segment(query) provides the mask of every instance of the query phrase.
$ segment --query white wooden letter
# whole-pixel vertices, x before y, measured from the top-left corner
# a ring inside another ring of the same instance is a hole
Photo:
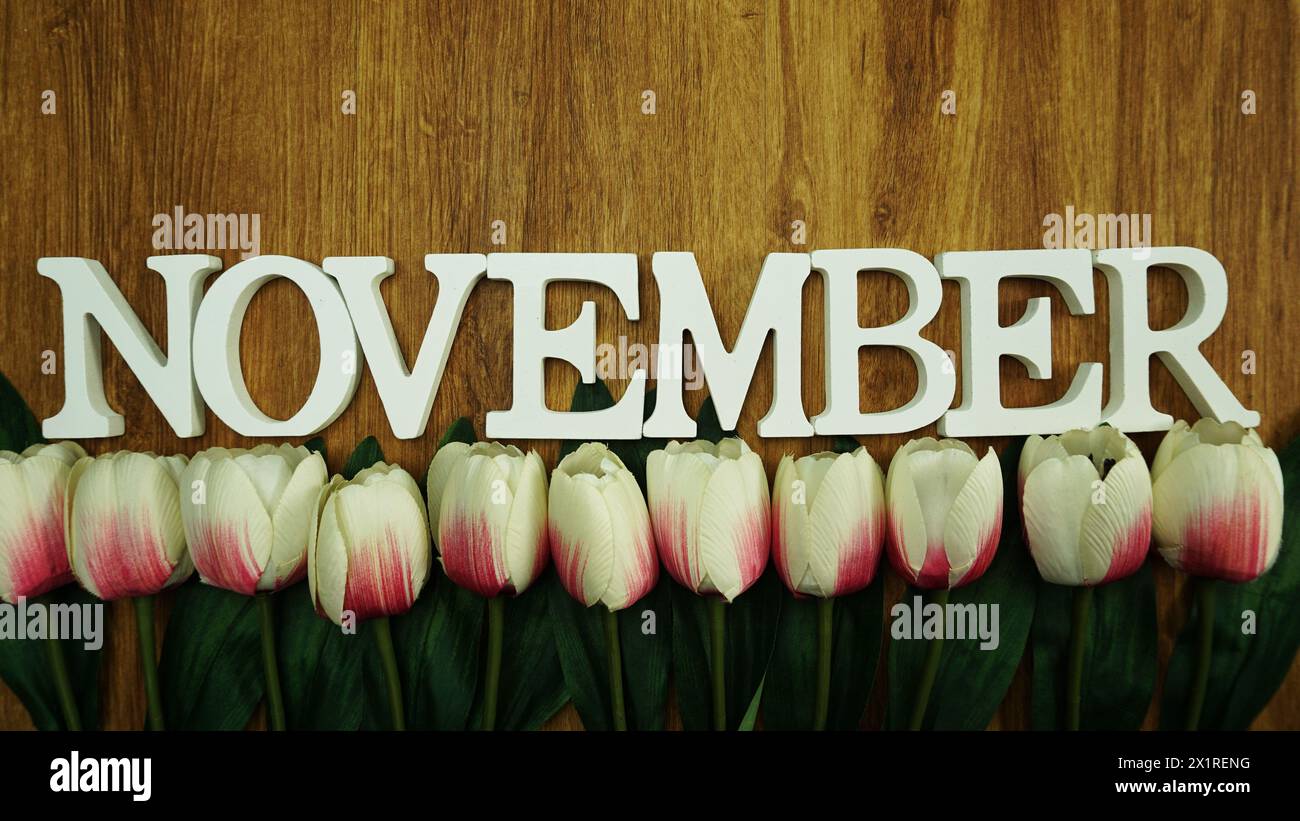
[[[1001,402],[1000,357],[1013,356],[1025,366],[1031,379],[1051,378],[1051,343],[1050,298],[1031,298],[1022,317],[1014,325],[1002,326],[998,322],[999,288],[1002,278],[1019,277],[1050,281],[1061,293],[1072,315],[1094,313],[1091,255],[1086,249],[1050,250],[1048,249],[940,253],[935,262],[941,277],[959,281],[961,289],[963,352],[961,405],[947,412],[939,424],[939,434],[950,437],[1049,434],[1096,426],[1101,418],[1102,364],[1091,362],[1081,364],[1064,398],[1045,406],[1006,409]]]
[[[771,253],[764,262],[733,351],[724,348],[693,252],[656,252],[651,261],[660,296],[660,314],[656,404],[652,415],[645,421],[644,432],[647,437],[691,438],[696,434],[696,423],[685,412],[682,393],[683,334],[689,330],[723,430],[734,428],[750,386],[767,334],[774,333],[773,400],[767,414],[757,423],[759,437],[805,437],[814,434],[801,402],[801,316],[802,288],[810,272],[810,255],[795,253]]]
[[[907,432],[922,428],[939,418],[950,405],[955,393],[955,377],[944,349],[920,336],[920,330],[937,315],[943,294],[938,273],[930,261],[912,251],[900,249],[849,249],[814,251],[811,264],[825,280],[826,410],[812,421],[818,435],[863,435]],[[858,353],[863,346],[898,347],[910,353],[918,372],[918,388],[912,399],[900,408],[863,415],[859,399]],[[864,329],[858,325],[858,272],[865,270],[880,270],[896,275],[908,285],[909,307],[905,317],[888,326]]]
[[[1149,381],[1149,359],[1157,354],[1202,416],[1212,417],[1221,422],[1234,421],[1246,427],[1259,426],[1260,414],[1243,407],[1199,350],[1199,345],[1219,327],[1227,309],[1228,287],[1224,267],[1212,254],[1189,246],[1132,249],[1118,248],[1093,252],[1094,263],[1106,275],[1109,287],[1111,376],[1109,401],[1102,413],[1102,420],[1126,432],[1166,430],[1172,426],[1172,416],[1155,410],[1151,403]],[[1150,329],[1147,299],[1147,269],[1152,266],[1170,267],[1183,278],[1189,297],[1188,311],[1176,325],[1160,331]]]
[[[545,327],[545,297],[547,284],[553,281],[582,281],[599,283],[613,290],[630,321],[640,318],[636,255],[619,253],[492,253],[487,256],[487,278],[511,281],[514,292],[513,371],[513,400],[509,411],[491,411],[486,414],[487,438],[632,439],[640,438],[647,372],[642,369],[635,371],[622,398],[611,408],[587,412],[557,412],[545,407],[544,366],[546,358],[563,360],[577,367],[584,383],[595,382],[595,303],[586,300],[576,321],[566,329],[550,330]]]
[[[338,281],[391,427],[398,439],[413,439],[423,435],[450,351],[452,339],[459,325],[471,291],[486,271],[487,257],[481,254],[427,254],[424,267],[438,278],[439,290],[437,301],[412,370],[408,368],[397,342],[389,315],[380,292],[381,282],[394,273],[394,262],[388,257],[330,257],[323,260],[323,270]]]
[[[207,403],[217,416],[241,435],[283,438],[310,435],[324,428],[340,415],[355,393],[359,380],[357,339],[344,301],[336,284],[319,267],[298,258],[276,255],[262,255],[239,262],[216,279],[200,306],[195,326],[194,364],[198,387]],[[306,295],[316,321],[320,348],[320,362],[315,384],[303,407],[289,420],[275,420],[262,413],[249,395],[242,371],[239,352],[240,335],[248,304],[260,287],[270,280],[282,276],[294,282]]]
[[[167,353],[165,357],[99,262],[79,257],[41,258],[37,263],[38,273],[59,285],[63,301],[65,403],[59,413],[43,421],[42,434],[49,439],[101,438],[121,435],[124,431],[124,418],[109,407],[103,389],[100,329],[107,335],[178,437],[196,437],[204,432],[203,407],[194,383],[190,351],[196,311],[206,276],[222,267],[218,257],[199,254],[149,256],[146,267],[162,275],[165,283],[167,308]]]

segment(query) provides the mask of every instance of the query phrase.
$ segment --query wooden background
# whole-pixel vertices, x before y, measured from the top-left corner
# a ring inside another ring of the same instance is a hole
[[[1241,400],[1263,414],[1262,435],[1278,448],[1300,431],[1300,376],[1291,357],[1298,302],[1289,296],[1300,255],[1296,191],[1299,4],[1250,2],[809,4],[781,2],[444,3],[24,2],[0,10],[0,239],[1,366],[43,419],[62,405],[62,376],[41,375],[41,351],[62,351],[59,291],[34,270],[38,256],[79,255],[100,259],[154,335],[165,330],[161,278],[146,269],[156,212],[260,213],[263,251],[319,260],[328,255],[390,255],[399,271],[383,288],[403,352],[414,357],[437,293],[421,262],[425,252],[634,251],[640,257],[642,322],[628,323],[607,291],[569,284],[550,289],[550,327],[572,322],[584,298],[598,302],[600,341],[654,341],[659,309],[648,260],[655,250],[695,251],[725,340],[734,341],[761,263],[768,252],[870,246],[911,248],[930,258],[939,251],[1041,247],[1046,213],[1151,213],[1155,245],[1194,245],[1217,255],[1230,275],[1230,314],[1202,350]],[[335,470],[358,438],[376,433],[389,457],[422,472],[442,429],[459,414],[471,415],[481,433],[484,412],[510,405],[510,288],[484,280],[470,299],[424,439],[394,439],[368,373],[348,411],[324,433]],[[269,415],[287,418],[307,395],[317,367],[314,328],[303,296],[282,280],[259,292],[243,334],[243,360],[251,393]],[[1054,379],[1035,383],[1017,362],[1003,363],[1005,403],[1040,404],[1062,395],[1079,361],[1106,361],[1106,286],[1096,274],[1098,316],[1070,317],[1054,299]],[[107,397],[128,419],[124,438],[86,443],[93,452],[120,448],[191,453],[210,445],[251,445],[210,416],[203,438],[179,441],[110,346],[106,346]],[[113,604],[105,674],[107,727],[140,727],[144,715],[128,604]],[[911,396],[917,377],[902,352],[862,354],[863,409],[893,408]],[[824,407],[820,281],[814,276],[804,290],[804,398],[809,416]],[[755,440],[755,424],[772,398],[768,343],[739,426],[773,471],[782,452],[808,453],[824,440]],[[861,275],[860,321],[880,325],[902,316],[906,289],[883,274]],[[1162,670],[1188,605],[1181,581],[1158,567]],[[1173,324],[1187,303],[1183,285],[1167,271],[1152,280],[1153,326]],[[1300,672],[1295,669],[1256,727],[1300,728]],[[958,289],[945,283],[945,307],[926,335],[960,352]],[[993,726],[1028,725],[1028,669],[1024,664]],[[1194,412],[1163,366],[1152,363],[1155,404],[1178,417]],[[1003,291],[1001,321],[1015,321],[1029,296],[1056,295],[1047,284],[1010,283]],[[577,373],[551,362],[547,390],[552,408],[565,409]],[[17,700],[0,686],[0,728],[31,726]],[[883,465],[907,436],[865,442]],[[806,221],[807,245],[791,244],[791,221]],[[865,724],[880,724],[882,677]],[[956,116],[940,114],[943,90],[956,92]],[[507,244],[491,245],[492,221],[506,222]],[[1258,373],[1241,373],[1242,351],[1257,352]],[[1241,113],[1242,90],[1256,93],[1257,114]],[[356,115],[340,112],[344,90],[356,91]],[[55,91],[56,114],[41,114],[42,91]],[[656,113],[642,114],[643,90],[656,93]],[[1159,437],[1144,434],[1138,441],[1150,457]],[[570,709],[551,726],[580,726]],[[536,443],[551,464],[559,445]],[[238,252],[215,251],[230,266]],[[891,576],[890,601],[903,589]]]

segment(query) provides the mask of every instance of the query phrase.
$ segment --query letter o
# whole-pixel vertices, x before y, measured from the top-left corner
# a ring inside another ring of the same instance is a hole
[[[334,421],[348,405],[359,384],[360,368],[343,368],[343,362],[359,360],[358,341],[347,307],[336,284],[322,269],[304,260],[280,255],[263,255],[241,261],[219,276],[202,300],[195,320],[193,352],[196,383],[204,400],[217,417],[242,436],[285,437],[312,435]],[[307,297],[316,321],[320,351],[320,366],[311,393],[301,409],[288,420],[275,420],[262,413],[249,395],[240,363],[240,337],[247,308],[254,295],[266,282],[281,276],[294,282]]]

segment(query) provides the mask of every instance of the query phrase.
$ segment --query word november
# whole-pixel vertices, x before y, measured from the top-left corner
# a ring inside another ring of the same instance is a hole
[[[756,430],[762,438],[911,432],[938,420],[941,436],[1052,434],[1105,422],[1129,432],[1169,429],[1173,419],[1151,406],[1148,361],[1159,355],[1201,415],[1254,427],[1260,416],[1242,406],[1198,349],[1217,328],[1227,309],[1227,278],[1218,259],[1190,246],[1137,249],[1045,249],[940,253],[934,262],[903,249],[854,249],[771,254],[765,259],[734,348],[724,347],[693,253],[655,252],[651,265],[659,294],[656,407],[643,423],[646,370],[635,370],[622,400],[606,410],[557,413],[544,404],[544,360],[568,361],[589,384],[595,377],[595,303],[585,301],[576,322],[561,330],[544,327],[546,288],[552,281],[594,282],[613,291],[629,320],[639,320],[637,260],[629,253],[427,254],[424,267],[438,279],[439,295],[413,368],[400,352],[379,286],[395,269],[389,257],[329,257],[319,266],[288,256],[257,256],[233,265],[203,294],[204,281],[222,266],[219,258],[200,254],[152,256],[146,265],[165,279],[168,320],[165,356],[98,261],[82,258],[42,258],[37,271],[58,283],[63,301],[65,405],[42,425],[47,438],[106,438],[123,433],[125,420],[108,406],[103,390],[100,331],[107,335],[179,437],[194,437],[204,431],[204,405],[242,436],[289,438],[314,434],[338,418],[359,386],[359,356],[363,351],[394,434],[401,439],[422,436],[468,296],[483,276],[512,283],[514,317],[512,406],[486,414],[488,438],[624,439],[693,437],[697,426],[684,410],[681,360],[683,337],[689,331],[723,428],[734,428],[766,339],[773,335],[774,400]],[[321,363],[309,398],[289,420],[264,415],[248,394],[240,363],[239,340],[247,306],[260,287],[277,276],[289,279],[306,294],[317,323]],[[1110,399],[1102,408],[1102,364],[1081,364],[1065,396],[1047,406],[1006,408],[1000,400],[999,358],[1015,356],[1036,380],[1051,377],[1050,297],[1033,298],[1015,325],[998,324],[998,284],[1010,276],[1052,282],[1073,315],[1094,313],[1093,267],[1106,275],[1110,297]],[[918,390],[909,402],[888,411],[862,413],[859,401],[858,356],[864,346],[906,350],[918,371]],[[803,283],[815,271],[824,279],[826,408],[810,421],[801,400],[801,311]],[[910,297],[904,318],[887,326],[862,328],[857,322],[858,272],[884,271],[904,280]],[[920,334],[940,309],[943,278],[960,283],[963,332],[961,405],[951,408],[957,381],[946,352]],[[1150,266],[1169,266],[1183,278],[1190,298],[1187,313],[1174,327],[1153,331],[1147,319],[1147,273]]]

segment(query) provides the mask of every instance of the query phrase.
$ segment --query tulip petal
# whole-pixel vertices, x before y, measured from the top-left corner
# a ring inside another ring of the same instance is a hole
[[[470,450],[470,445],[462,442],[450,442],[437,450],[428,470],[426,485],[428,496],[428,511],[432,534],[437,534],[439,530],[441,503],[447,481],[456,468],[463,462]]]
[[[83,470],[70,498],[70,531],[75,533],[76,545],[72,552],[72,567],[77,579],[93,593],[105,600],[154,594],[175,581],[174,570],[182,566],[185,547],[174,468],[176,464],[144,454],[123,452],[92,460]]]
[[[904,448],[900,449],[891,462],[887,476],[886,501],[889,526],[889,553],[891,564],[908,581],[928,589],[947,585],[948,573],[947,558],[941,549],[929,550],[929,538],[920,499],[912,475],[911,463]],[[936,562],[928,561],[932,554]]]
[[[587,606],[596,605],[609,587],[614,571],[614,529],[606,503],[595,483],[573,478],[557,471],[550,486],[549,509],[550,546],[561,582],[570,595]]]
[[[504,546],[504,542],[511,502],[511,495],[506,479],[496,462],[487,456],[475,455],[464,460],[447,479],[440,504],[438,549],[444,570],[455,583],[484,597],[493,597],[505,591],[509,583]]]
[[[192,559],[204,582],[246,595],[254,594],[271,556],[272,542],[271,520],[246,470],[229,458],[213,462],[196,460],[196,465],[183,475],[186,491],[181,503],[185,511],[183,519]],[[195,504],[193,483],[202,481],[202,504]]]
[[[710,477],[708,466],[700,459],[663,450],[655,450],[647,460],[647,478],[652,508],[651,515],[655,540],[665,568],[678,583],[699,593],[705,574],[700,554],[698,529],[701,509]]]
[[[1189,573],[1237,582],[1254,579],[1271,567],[1280,545],[1283,500],[1272,470],[1255,448],[1246,446],[1198,444],[1174,457],[1154,484],[1153,528],[1162,555],[1171,565]]]
[[[524,592],[545,568],[549,553],[547,545],[547,487],[545,466],[536,452],[529,452],[518,467],[519,475],[512,497],[507,522],[504,553],[512,592],[517,595]]]
[[[43,456],[38,453],[15,464],[0,464],[0,599],[9,602],[38,595],[72,581],[64,534],[64,489],[70,469],[62,459],[53,455]]]
[[[258,584],[259,590],[278,590],[301,579],[306,569],[306,547],[308,543],[311,519],[315,512],[316,500],[320,490],[328,478],[328,472],[320,453],[313,453],[297,462],[289,480],[281,491],[272,513],[273,538],[270,559]]]
[[[1051,583],[1075,586],[1085,584],[1085,578],[1080,549],[1080,533],[1087,510],[1091,505],[1092,485],[1098,478],[1097,470],[1090,459],[1081,454],[1067,457],[1050,458],[1038,464],[1025,480],[1022,496],[1022,512],[1025,531],[1031,554],[1042,578]]]
[[[412,606],[427,577],[428,567],[428,536],[423,508],[414,502],[406,488],[394,481],[382,481],[362,486],[350,485],[338,491],[335,511],[347,549],[347,583],[344,595],[344,610],[354,612],[358,621],[405,612]]]
[[[859,485],[858,469],[851,454],[841,454],[833,460],[821,460],[829,465],[812,501],[809,523],[809,559],[813,594],[821,597],[839,595],[837,581],[841,555],[851,549],[860,551],[856,544],[860,532],[865,526],[863,505],[867,491]]]
[[[1003,510],[1003,487],[1000,467],[996,454],[990,448],[965,481],[952,504],[945,523],[943,539],[950,567],[949,584],[954,588],[973,582],[984,573],[992,559],[1000,536]],[[956,475],[949,465],[948,476]]]
[[[701,506],[698,532],[700,561],[704,569],[700,592],[716,592],[731,602],[756,580],[766,560],[770,544],[770,518],[765,480],[761,496],[755,493],[753,478],[754,462],[758,462],[757,469],[761,472],[761,463],[756,454],[749,453],[738,459],[726,459],[719,462],[707,484]]]
[[[615,475],[614,480],[604,488],[603,495],[610,521],[621,524],[613,528],[613,566],[609,585],[601,599],[611,611],[624,609],[642,598],[654,587],[658,578],[658,564],[652,540],[647,507],[635,478],[625,469]]]
[[[807,547],[805,543],[805,535],[808,518],[807,489],[806,483],[798,489],[797,498],[795,481],[801,481],[793,457],[785,455],[779,464],[775,475],[773,491],[772,558],[778,574],[787,588],[796,593],[802,592],[805,577],[808,572]]]
[[[1086,496],[1089,502],[1083,519],[1080,547],[1083,584],[1109,583],[1126,577],[1138,571],[1145,559],[1150,546],[1152,493],[1149,472],[1139,452],[1114,463],[1104,481],[1104,502],[1094,503],[1091,488]]]
[[[348,552],[338,514],[338,491],[344,484],[342,477],[336,476],[332,482],[320,491],[317,502],[320,513],[317,522],[313,522],[309,544],[308,571],[309,588],[317,611],[337,624],[341,624],[348,576]]]

